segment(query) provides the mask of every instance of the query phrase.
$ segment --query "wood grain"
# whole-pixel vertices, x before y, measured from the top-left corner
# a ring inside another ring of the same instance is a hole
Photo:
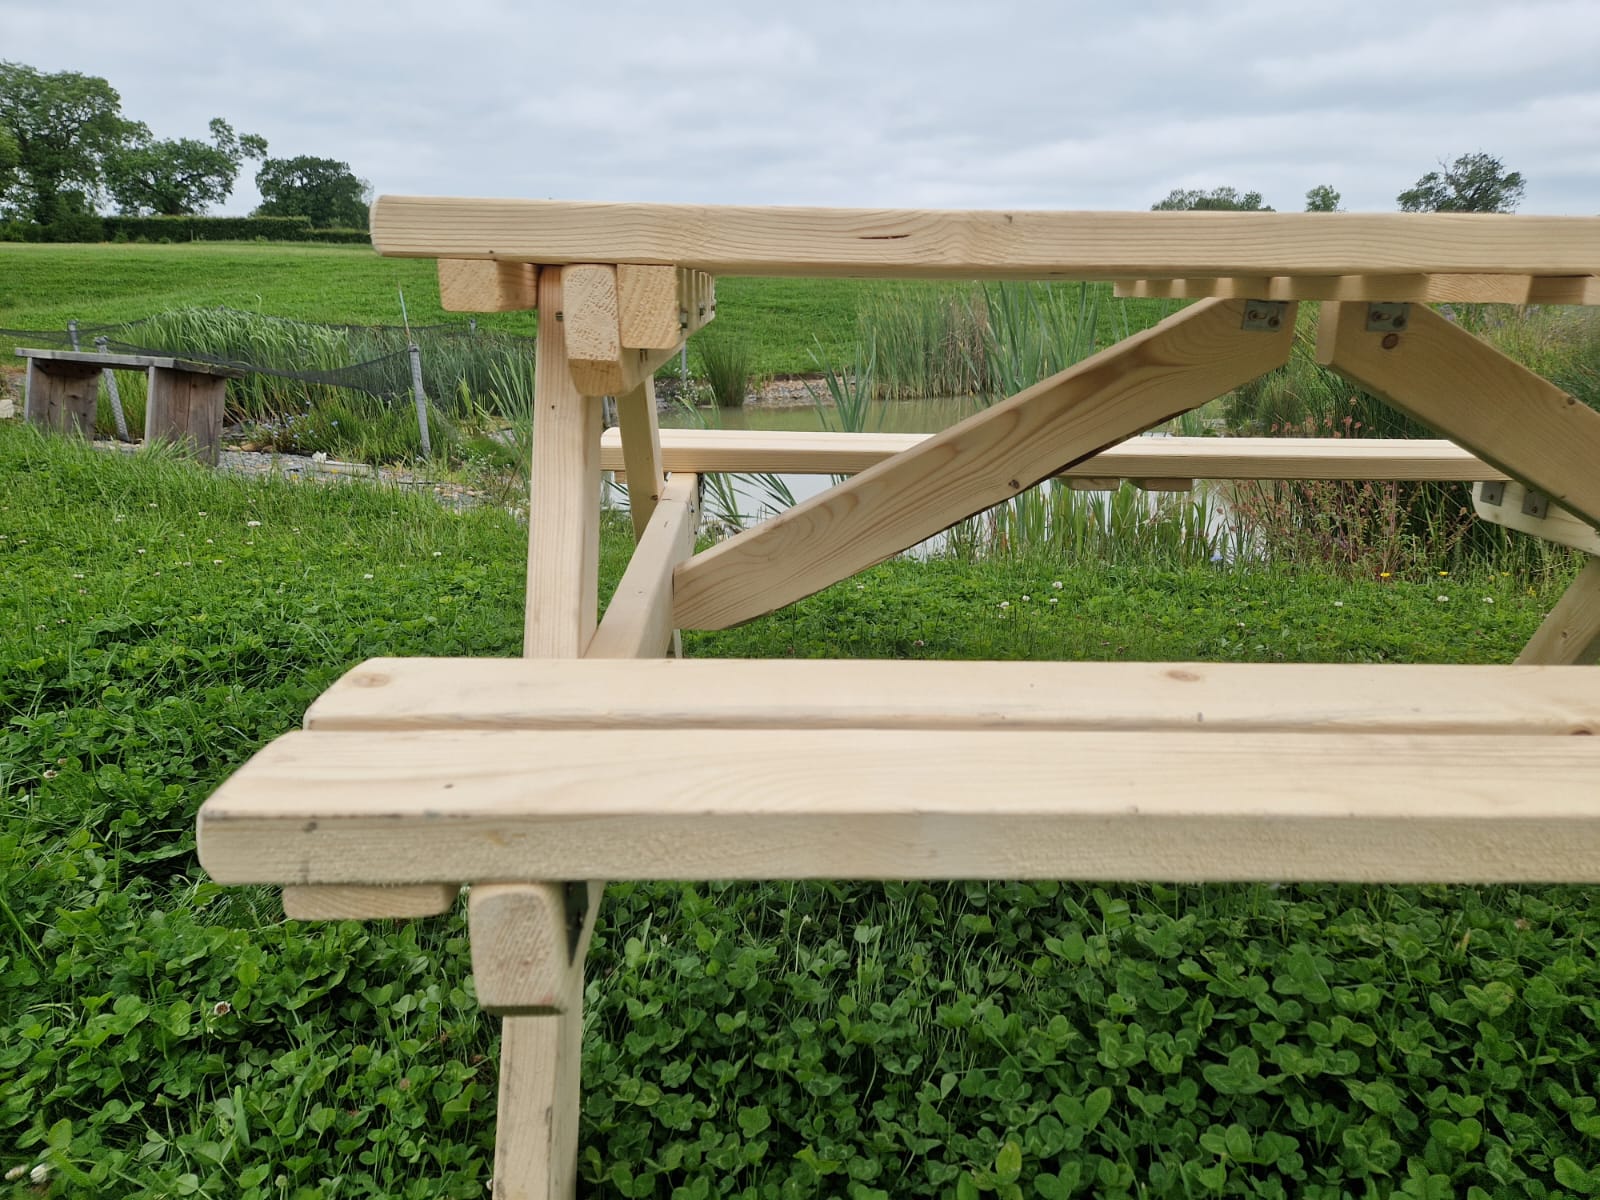
[[[537,284],[539,269],[536,264],[469,260],[440,259],[437,264],[441,306],[445,311],[477,313],[523,311],[537,308]]]
[[[648,377],[635,388],[617,397],[618,429],[605,431],[617,442],[625,482],[628,492],[629,510],[634,529],[636,542],[643,538],[666,481],[662,464],[659,423],[653,379]],[[602,459],[607,438],[602,435]]]
[[[1503,481],[1509,476],[1446,439],[1238,437],[1133,437],[1058,472],[1063,479],[1115,480],[1144,477],[1180,477],[1218,479],[1338,479]],[[663,467],[669,471],[773,472],[799,474],[856,474],[931,438],[926,434],[804,432],[715,429],[664,429],[659,431]],[[606,430],[601,439],[601,468],[614,471],[626,466],[622,438],[616,430]]]
[[[311,707],[305,726],[316,731],[516,729],[799,729],[803,728],[1247,732],[1390,732],[1552,735],[1600,734],[1600,673],[1536,667],[1426,665],[1056,662],[701,660],[586,661],[441,658],[381,658],[367,661],[340,678]]]
[[[676,624],[681,628],[723,628],[766,613],[858,572],[1141,431],[1209,400],[1285,362],[1293,339],[1294,314],[1291,307],[1276,332],[1242,331],[1243,301],[1202,302],[974,416],[699,555],[676,571]]]
[[[1580,550],[1590,555],[1600,555],[1600,532],[1591,524],[1582,520],[1554,503],[1546,503],[1542,515],[1536,516],[1522,510],[1529,491],[1522,484],[1512,481],[1504,485],[1503,496],[1498,504],[1484,501],[1480,487],[1473,490],[1473,509],[1480,519],[1548,541]]]
[[[1600,657],[1600,557],[1590,557],[1576,578],[1563,594],[1516,660],[1518,664],[1594,664]]]
[[[589,883],[589,897],[575,954],[569,941],[568,918],[563,889],[547,886],[480,883],[469,889],[468,920],[475,988],[479,1004],[485,1011],[504,1016],[548,1015],[562,1012],[576,988],[580,995],[583,969],[604,884]]]
[[[596,625],[598,606],[598,543],[600,476],[598,454],[601,425],[601,400],[580,395],[573,384],[559,323],[542,321],[536,346],[532,484],[524,653],[539,657],[578,657],[586,647]],[[539,286],[540,311],[547,314],[563,310],[563,271],[542,271]]]
[[[582,262],[673,264],[718,274],[775,275],[1100,279],[1256,275],[1353,275],[1460,274],[1585,275],[1600,273],[1600,221],[1594,218],[1451,214],[1337,214],[1162,212],[1128,213],[725,207],[381,195],[373,207],[372,242],[381,255],[497,259],[555,264]]]
[[[1512,304],[1587,305],[1600,304],[1600,279],[1592,275],[1546,277],[1510,274],[1496,275],[1415,275],[1383,276],[1245,276],[1241,277],[1131,280],[1118,282],[1113,290],[1118,297],[1194,299],[1211,297],[1268,300],[1340,300],[1394,302],[1467,302]]]
[[[1328,302],[1322,306],[1317,359],[1524,483],[1594,525],[1600,522],[1600,414],[1428,308],[1413,304],[1402,332],[1375,332],[1366,330],[1367,306]]]
[[[673,641],[673,570],[693,553],[700,517],[697,475],[676,473],[666,484],[664,494],[615,591],[585,655],[586,659],[621,659],[658,658],[667,653]]]
[[[451,883],[430,883],[370,887],[356,886],[285,886],[282,890],[283,906],[286,918],[300,920],[363,920],[385,918],[405,919],[439,915],[452,911],[459,891],[458,885]]]
[[[1600,738],[1455,735],[1071,732],[846,729],[290,733],[269,745],[207,801],[200,814],[200,861],[220,883],[422,882],[465,875],[509,881],[561,878],[992,878],[1353,881],[1600,881]]]
[[[684,320],[679,295],[681,273],[676,267],[664,266],[619,265],[617,269],[619,335],[623,347],[674,350],[684,339]]]

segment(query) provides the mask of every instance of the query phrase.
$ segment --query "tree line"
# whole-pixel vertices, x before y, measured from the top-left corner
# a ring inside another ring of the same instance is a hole
[[[1526,184],[1520,172],[1507,172],[1501,160],[1482,151],[1463,155],[1420,177],[1414,186],[1401,192],[1396,199],[1401,212],[1468,212],[1501,213],[1513,211],[1522,199]],[[1241,194],[1229,186],[1209,190],[1173,189],[1166,197],[1152,205],[1152,211],[1276,211],[1264,203],[1261,193],[1252,191]],[[1306,192],[1305,212],[1333,212],[1340,211],[1341,195],[1330,185],[1319,184]]]
[[[306,218],[313,227],[366,229],[371,189],[345,162],[316,156],[270,157],[266,140],[255,134],[239,134],[220,116],[208,122],[209,138],[158,139],[145,123],[123,116],[119,93],[103,78],[72,72],[45,73],[20,63],[0,60],[0,219],[26,227],[45,240],[98,240],[99,213],[109,208],[128,216],[196,216],[228,198],[246,161],[256,162],[255,182],[263,200],[252,216]]]

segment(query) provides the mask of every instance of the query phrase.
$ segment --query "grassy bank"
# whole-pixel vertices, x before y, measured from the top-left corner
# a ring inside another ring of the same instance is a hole
[[[591,959],[581,1169],[587,1194],[620,1196],[1145,1195],[1582,1195],[1593,1191],[1597,907],[1588,889],[1097,886],[1017,884],[619,884],[609,888]],[[493,1121],[496,1029],[473,1005],[463,918],[366,925],[285,923],[271,893],[212,885],[193,862],[193,810],[255,747],[297,724],[308,702],[346,667],[372,654],[518,654],[526,531],[499,511],[449,515],[425,499],[370,487],[241,483],[157,458],[98,454],[0,425],[0,934],[0,1169],[48,1164],[49,1187],[12,1183],[15,1196],[474,1197],[484,1194]],[[1311,572],[1118,567],[1013,559],[972,565],[891,563],[745,628],[689,637],[693,655],[1165,658],[1320,661],[1506,661],[1550,600],[1512,577],[1343,582]],[[606,523],[602,595],[626,561],[628,530]]]
[[[44,245],[0,244],[0,329],[64,329],[70,318],[86,325],[127,322],[183,308],[226,306],[317,323],[400,325],[398,289],[403,288],[412,324],[466,323],[466,315],[441,310],[433,260],[382,258],[366,247],[228,243],[194,243],[181,245]],[[857,303],[885,285],[855,280],[764,280],[731,278],[718,281],[719,312],[713,329],[750,347],[755,372],[766,375],[814,371],[812,352],[820,342],[823,354],[842,362],[855,337]],[[479,326],[524,335],[533,334],[537,319],[530,313],[480,314]],[[0,355],[9,360],[16,342],[0,337]]]

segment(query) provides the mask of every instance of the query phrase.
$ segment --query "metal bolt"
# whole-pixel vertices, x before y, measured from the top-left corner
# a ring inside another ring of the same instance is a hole
[[[1382,339],[1381,344],[1384,349],[1389,350],[1395,348],[1399,343],[1400,339],[1398,335],[1394,333],[1388,333]]]

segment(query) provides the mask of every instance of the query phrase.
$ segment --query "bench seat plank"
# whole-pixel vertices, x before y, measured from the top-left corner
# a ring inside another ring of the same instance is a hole
[[[294,733],[274,741],[218,790],[199,813],[199,861],[222,883],[524,882],[558,879],[971,878],[1378,881],[1600,882],[1600,738],[1553,737],[898,730],[695,730]]]
[[[305,719],[308,730],[763,728],[1118,730],[1551,734],[1600,734],[1600,672],[1557,666],[1290,664],[1082,662],[988,662],[853,660],[583,660],[379,658],[352,669],[314,702]]]
[[[1134,437],[1059,472],[1061,477],[1098,479],[1143,478],[1271,479],[1501,481],[1508,476],[1445,439],[1237,437]],[[926,434],[664,429],[660,433],[662,464],[667,471],[724,472],[776,472],[798,474],[856,474],[934,436]],[[625,466],[619,432],[608,429],[601,440],[601,469],[622,470]]]

